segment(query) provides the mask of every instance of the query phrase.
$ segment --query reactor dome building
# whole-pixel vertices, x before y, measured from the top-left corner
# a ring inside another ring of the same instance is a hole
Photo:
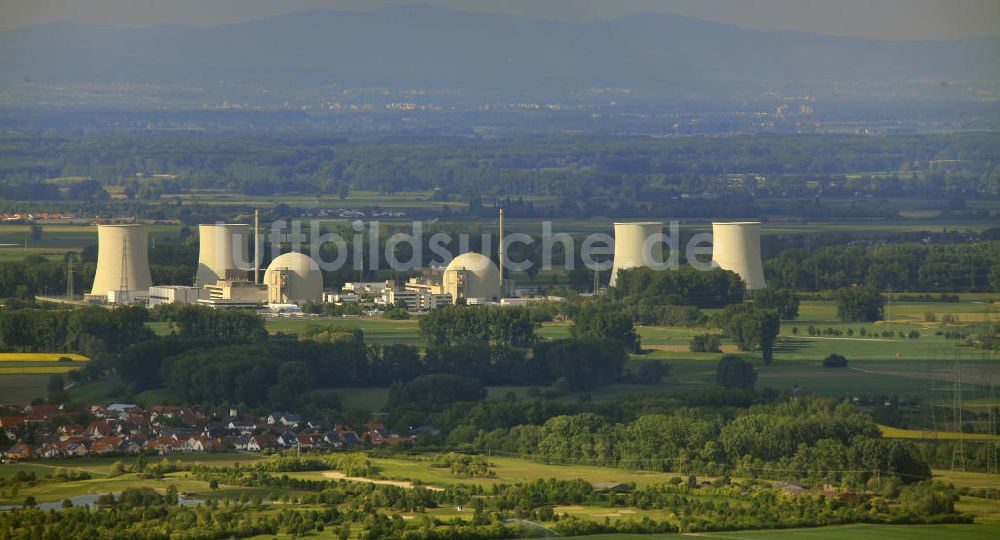
[[[760,248],[761,222],[713,222],[713,249],[712,260],[714,264],[720,268],[737,273],[744,281],[748,291],[766,288],[762,264]]]
[[[649,255],[651,260],[647,261],[643,253],[644,243],[653,235],[662,233],[663,222],[632,222],[630,223],[614,223],[615,240],[613,262],[609,286],[614,287],[617,281],[618,271],[650,266],[650,262],[656,264],[661,263],[663,259],[662,250],[662,242],[653,240],[649,247]]]
[[[246,271],[249,260],[248,250],[249,224],[200,224],[199,229],[199,257],[197,270],[195,278],[195,287],[201,287],[214,284],[221,280],[227,279],[227,274],[234,270]]]
[[[113,292],[122,297],[116,299],[116,303],[124,301],[141,293],[145,294],[153,284],[148,261],[148,234],[145,226],[138,224],[98,225],[98,257],[95,275],[91,292],[91,296],[106,296]]]
[[[496,264],[488,257],[478,253],[470,252],[461,255],[453,259],[444,270],[442,278],[442,286],[443,292],[451,295],[453,302],[457,302],[460,298],[468,300],[475,299],[490,301],[500,298],[502,289],[500,272]]]
[[[274,304],[302,303],[312,301],[318,302],[322,301],[323,289],[323,277],[318,264],[312,257],[298,252],[291,252],[279,256],[273,260],[267,268],[264,275],[264,283],[267,287],[268,302]]]

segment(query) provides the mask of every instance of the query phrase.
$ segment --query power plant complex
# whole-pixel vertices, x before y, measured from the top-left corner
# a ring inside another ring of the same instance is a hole
[[[452,303],[518,305],[534,298],[512,298],[513,288],[489,256],[471,251],[455,257],[446,267],[432,267],[404,282],[347,283],[340,293],[324,293],[322,271],[316,260],[304,253],[290,252],[277,256],[267,267],[261,280],[260,249],[254,249],[256,261],[249,261],[249,241],[252,236],[259,247],[258,226],[245,224],[216,223],[199,225],[199,258],[192,285],[153,285],[148,258],[148,232],[145,224],[98,225],[98,258],[93,288],[84,300],[93,303],[124,304],[143,302],[153,305],[165,303],[195,303],[217,308],[236,307],[257,308],[265,304],[277,311],[297,311],[299,305],[311,302],[353,303],[367,299],[372,305],[423,311]],[[713,266],[734,272],[740,276],[749,292],[766,287],[760,247],[761,222],[713,222]],[[614,223],[614,256],[609,286],[614,287],[621,271],[642,267],[664,268],[662,222],[654,221]],[[502,262],[503,235],[501,231],[499,254]]]
[[[322,274],[317,263],[309,256],[299,253],[287,253],[275,258],[265,272],[263,285],[257,282],[257,263],[249,261],[250,225],[218,223],[199,225],[199,258],[193,286],[175,285],[153,285],[148,262],[148,232],[146,226],[139,224],[117,225],[98,225],[98,259],[92,291],[83,299],[92,303],[125,304],[144,302],[154,305],[164,303],[195,303],[217,307],[257,307],[263,304],[282,305],[322,301],[323,293]]]

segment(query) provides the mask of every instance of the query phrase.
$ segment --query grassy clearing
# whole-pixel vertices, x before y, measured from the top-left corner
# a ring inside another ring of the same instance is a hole
[[[58,458],[8,464],[0,466],[0,478],[6,478],[15,475],[19,471],[33,472],[42,476],[53,473],[60,469],[80,471],[87,472],[93,476],[109,477],[114,461],[122,461],[127,464],[133,463],[138,457],[122,457],[94,457]],[[222,466],[250,462],[262,459],[260,455],[232,452],[221,452],[217,453],[178,453],[163,457],[147,456],[147,462],[151,464],[158,462],[164,458],[172,462],[197,463],[210,464]]]
[[[932,473],[935,480],[953,484],[957,487],[982,488],[989,488],[1000,489],[1000,474],[991,474],[979,472],[939,470],[933,470]]]
[[[497,476],[493,478],[478,478],[456,477],[447,469],[430,467],[435,456],[429,455],[416,460],[373,458],[371,460],[379,477],[386,479],[409,481],[433,486],[444,487],[457,484],[472,484],[486,486],[507,483],[527,482],[539,479],[555,478],[561,480],[583,479],[589,482],[635,482],[639,487],[668,482],[673,477],[687,477],[679,473],[632,471],[619,468],[588,465],[576,463],[562,465],[541,463],[519,458],[490,456],[489,461],[494,464],[493,470]],[[306,479],[324,479],[325,471],[287,473],[294,477]],[[698,477],[703,480],[709,477]]]
[[[365,340],[371,343],[420,345],[418,321],[414,319],[408,320],[391,320],[375,319],[318,317],[316,318],[290,319],[267,319],[266,324],[267,330],[272,334],[278,332],[300,334],[310,326],[329,327],[342,326],[358,327],[364,332]]]
[[[335,391],[342,396],[344,408],[352,408],[363,409],[371,411],[379,411],[387,405],[389,388],[342,388]]]
[[[112,401],[115,397],[123,395],[127,388],[125,382],[114,380],[102,380],[74,386],[68,390],[68,397],[73,402],[90,404],[108,401]]]
[[[0,375],[0,404],[7,405],[23,405],[38,397],[45,395],[48,381],[50,375],[36,373],[32,374],[14,373]]]

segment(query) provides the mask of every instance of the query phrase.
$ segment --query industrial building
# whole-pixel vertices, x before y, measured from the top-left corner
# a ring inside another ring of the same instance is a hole
[[[92,289],[87,301],[101,300],[116,303],[130,303],[147,294],[152,282],[148,259],[148,233],[145,225],[133,224],[125,225],[98,225],[98,260]]]
[[[649,266],[643,253],[644,243],[653,235],[662,233],[663,222],[635,222],[633,223],[614,223],[614,257],[609,286],[614,287],[617,281],[618,271],[639,267],[645,267]],[[661,242],[655,241],[649,247],[650,263],[660,263],[663,259]]]
[[[321,271],[315,260],[307,255],[295,252],[290,252],[275,258],[268,267],[264,276],[264,283],[267,287],[267,299],[268,303],[282,304],[308,302],[321,302],[323,294],[323,279]]]
[[[203,287],[225,279],[229,270],[248,270],[247,266],[249,262],[248,245],[250,228],[249,224],[200,224],[199,229],[199,257],[197,270],[194,283],[195,287]]]
[[[150,287],[148,297],[148,302],[151,306],[155,305],[176,303],[183,304],[193,304],[202,299],[207,298],[207,292],[204,288],[188,286],[165,285],[163,286],[154,286]]]
[[[382,294],[385,289],[393,286],[393,281],[379,281],[377,282],[349,282],[344,284],[341,290],[360,295],[365,294],[365,293],[377,296]]]
[[[489,257],[478,253],[470,252],[454,258],[445,268],[437,267],[428,268],[418,277],[410,278],[404,285],[404,290],[421,291],[428,295],[449,296],[452,303],[481,303],[498,301],[501,297],[509,295],[510,281],[500,279],[500,270]]]
[[[387,288],[382,298],[376,299],[376,303],[381,303],[388,307],[396,306],[400,302],[404,303],[408,311],[427,311],[441,307],[452,303],[452,296],[449,294],[431,292],[425,289],[405,289]]]
[[[758,222],[713,222],[713,249],[712,260],[714,264],[720,268],[735,272],[742,278],[748,291],[766,288],[762,265],[760,245],[760,237],[762,224]]]
[[[206,293],[206,298],[216,303],[227,301],[232,301],[244,303],[263,303],[267,301],[267,287],[263,285],[257,284],[248,279],[224,279],[205,286]]]

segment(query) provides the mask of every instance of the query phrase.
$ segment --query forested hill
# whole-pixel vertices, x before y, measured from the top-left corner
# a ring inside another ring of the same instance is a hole
[[[398,6],[369,12],[318,11],[278,15],[267,19],[214,27],[163,25],[146,28],[126,28],[70,23],[54,23],[0,32],[0,82],[15,83],[23,80],[187,84],[213,84],[222,81],[280,86],[377,84],[467,88],[486,93],[530,88],[535,91],[632,86],[676,94],[762,91],[774,83],[830,89],[829,81],[1000,81],[1000,38],[981,38],[942,42],[893,42],[792,32],[763,32],[665,14],[639,14],[608,21],[583,24],[535,20],[505,15],[465,12],[426,6]]]

